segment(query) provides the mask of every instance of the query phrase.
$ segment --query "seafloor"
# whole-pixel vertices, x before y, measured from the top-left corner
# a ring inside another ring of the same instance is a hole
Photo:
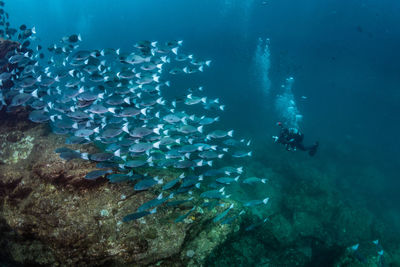
[[[281,156],[267,143],[255,153],[256,157],[245,161],[247,174],[268,177],[268,184],[255,190],[243,187],[236,189],[231,201],[236,203],[231,215],[237,214],[244,208],[234,199],[269,196],[271,200],[267,207],[251,210],[231,224],[221,225],[212,222],[212,217],[225,208],[217,206],[198,208],[181,223],[175,223],[174,219],[192,209],[193,204],[184,204],[174,208],[159,208],[156,214],[128,223],[121,223],[121,218],[158,194],[159,188],[143,192],[134,192],[131,184],[109,184],[106,179],[88,181],[84,179],[85,174],[95,168],[94,163],[81,160],[63,161],[53,150],[64,145],[65,137],[52,134],[47,125],[39,125],[28,122],[23,112],[16,114],[2,113],[0,119],[0,223],[1,239],[0,256],[1,266],[400,266],[400,242],[397,228],[372,213],[364,199],[350,198],[340,189],[347,185],[338,186],[335,177],[343,175],[343,164],[349,154],[344,150],[330,151],[331,158],[325,162],[313,161],[300,155]],[[355,172],[352,179],[376,180],[382,174],[371,165],[362,169],[361,162],[357,170],[364,169],[363,173]],[[384,262],[377,257],[376,249],[371,240],[379,239],[385,249]],[[154,171],[153,175],[160,174],[171,179],[177,175],[173,170]],[[355,243],[360,243],[359,251],[361,259],[348,248]],[[90,145],[75,147],[85,152],[93,152],[97,149]],[[259,224],[267,216],[269,221]]]

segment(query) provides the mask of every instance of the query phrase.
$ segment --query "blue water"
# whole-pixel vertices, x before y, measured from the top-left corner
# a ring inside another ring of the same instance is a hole
[[[351,200],[359,199],[373,203],[368,207],[382,220],[391,220],[385,217],[385,210],[390,209],[400,213],[398,190],[400,186],[398,174],[400,143],[398,135],[400,128],[399,120],[400,108],[400,51],[400,2],[392,0],[369,0],[327,1],[313,0],[300,1],[286,0],[255,1],[225,0],[180,1],[146,0],[139,1],[77,0],[13,0],[6,3],[12,25],[25,24],[36,27],[38,38],[45,47],[57,42],[61,36],[79,32],[85,41],[81,44],[92,49],[107,47],[130,49],[136,41],[145,39],[154,40],[183,39],[185,50],[194,52],[197,56],[213,60],[211,68],[200,76],[193,77],[206,88],[208,96],[221,98],[227,107],[221,122],[228,128],[236,129],[240,136],[252,139],[257,149],[253,160],[267,165],[273,163],[262,159],[277,157],[295,157],[322,171],[328,166],[337,168],[336,188]],[[281,91],[281,85],[287,77],[294,77],[293,94],[303,118],[301,125],[307,143],[319,140],[321,148],[315,158],[310,159],[307,154],[294,155],[274,146],[271,137],[279,132],[274,123],[282,119],[274,107],[276,97]],[[260,38],[270,38],[269,44],[271,65],[269,76],[272,86],[267,94],[254,75],[254,55]],[[372,166],[382,174],[374,179],[352,179],[358,175],[365,175],[365,168]],[[307,96],[307,100],[301,101],[300,96]],[[346,183],[346,191],[341,187]]]
[[[267,1],[266,6],[260,1],[200,1],[120,1],[41,1],[39,6],[36,1],[16,0],[7,4],[11,24],[16,25],[24,23],[36,26],[40,40],[49,45],[56,42],[67,33],[80,32],[85,40],[84,45],[92,48],[111,47],[130,48],[135,41],[144,39],[167,40],[172,38],[185,40],[185,49],[213,60],[213,70],[205,74],[201,79],[214,95],[222,96],[228,105],[230,121],[244,129],[258,130],[270,127],[263,118],[269,115],[262,112],[271,99],[260,98],[260,89],[253,83],[249,70],[258,38],[270,38],[272,59],[271,79],[274,87],[278,89],[284,78],[291,76],[296,78],[295,95],[309,95],[310,101],[303,106],[304,126],[310,129],[306,134],[339,141],[349,135],[357,142],[379,149],[384,145],[387,152],[396,152],[400,144],[396,141],[396,103],[398,98],[397,81],[399,54],[397,50],[400,41],[398,37],[400,29],[397,25],[400,19],[396,15],[400,7],[397,1],[346,1],[346,5],[338,1],[304,1],[296,3],[289,1]]]

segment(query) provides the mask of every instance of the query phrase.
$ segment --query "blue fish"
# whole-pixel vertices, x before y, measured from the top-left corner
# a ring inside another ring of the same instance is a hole
[[[268,218],[265,218],[265,219],[259,222],[252,224],[245,228],[245,231],[249,231],[253,230],[258,227],[262,225],[263,224],[268,221]]]
[[[99,178],[107,174],[112,173],[112,170],[94,170],[96,171],[92,171],[86,174],[85,179],[90,180],[94,180]]]
[[[139,212],[147,210],[158,206],[162,204],[166,201],[171,198],[173,198],[174,194],[171,194],[170,196],[163,198],[163,193],[161,193],[158,197],[147,202],[141,205],[137,210]]]
[[[182,173],[179,177],[168,182],[163,185],[162,189],[164,190],[168,190],[172,188],[177,184],[185,177],[184,173]]]
[[[157,184],[161,184],[163,183],[163,179],[158,179],[158,177],[153,177],[155,178],[147,178],[140,181],[134,186],[134,190],[139,191],[147,190],[148,189],[152,187]]]
[[[244,213],[243,209],[240,213],[234,216],[230,217],[227,218],[222,221],[221,222],[222,225],[226,224],[230,224],[240,216],[240,215],[244,214]]]
[[[196,209],[195,205],[193,208],[186,213],[178,217],[175,221],[175,223],[178,223],[183,221]]]
[[[128,222],[133,220],[137,220],[138,219],[146,216],[152,214],[156,213],[156,209],[152,209],[154,210],[138,212],[127,215],[124,217],[123,218],[123,222]]]
[[[219,221],[225,217],[228,213],[234,206],[234,204],[231,204],[229,208],[228,208],[224,211],[217,215],[213,220],[214,223]]]

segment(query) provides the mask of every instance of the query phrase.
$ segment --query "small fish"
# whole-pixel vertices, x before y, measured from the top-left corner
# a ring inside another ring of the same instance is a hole
[[[189,66],[187,66],[183,68],[183,72],[186,73],[190,74],[195,73],[201,71],[199,72],[203,72],[204,69],[203,66],[195,67]]]
[[[112,174],[107,176],[107,178],[110,182],[111,183],[117,183],[124,182],[132,180],[132,173],[124,174],[116,173],[118,174]]]
[[[210,60],[204,61],[196,59],[192,59],[192,61],[190,63],[196,66],[204,66],[202,65],[210,66],[210,65],[212,61]]]
[[[150,150],[153,146],[153,144],[151,143],[138,143],[129,147],[129,151],[131,152],[140,153]]]
[[[71,34],[73,35],[63,37],[62,39],[64,42],[75,43],[79,41],[82,41],[81,35],[79,34]]]
[[[251,185],[253,184],[260,183],[260,182],[265,184],[268,180],[269,179],[264,178],[250,177],[248,178],[246,178],[243,182],[243,183]]]
[[[191,125],[183,125],[181,126],[177,129],[179,133],[180,132],[184,134],[189,134],[198,132],[201,133],[203,132],[203,126],[195,127]]]
[[[246,151],[238,150],[240,151],[235,151],[232,155],[232,157],[239,158],[248,157],[246,156],[251,157],[252,155],[252,151]]]
[[[181,146],[178,150],[179,153],[191,153],[196,151],[199,149],[196,146],[192,145],[183,145],[185,146]]]
[[[168,182],[163,185],[162,189],[164,190],[168,190],[172,188],[176,185],[185,177],[184,173],[182,173],[179,177]]]
[[[245,211],[243,210],[238,214],[234,216],[230,217],[229,217],[225,219],[221,222],[222,225],[226,224],[230,224],[235,220],[241,215],[245,213]]]
[[[127,222],[141,218],[151,214],[155,214],[157,210],[156,211],[156,207],[155,209],[149,211],[145,211],[133,213],[128,215],[124,217],[123,218],[123,222]]]
[[[198,154],[199,156],[200,157],[204,159],[212,159],[221,158],[225,155],[223,154],[219,154],[214,151],[203,151]],[[204,149],[204,147],[201,148]]]
[[[94,180],[99,178],[107,174],[112,173],[112,170],[94,170],[96,171],[92,171],[86,174],[85,179],[90,180]]]
[[[10,106],[12,107],[24,105],[26,103],[33,97],[38,97],[37,92],[38,89],[36,89],[36,90],[29,94],[23,93],[17,95],[13,97],[12,101]]]
[[[33,110],[29,115],[29,119],[33,122],[38,123],[42,123],[46,122],[50,120],[50,116],[45,111],[39,110]]]
[[[249,231],[253,230],[258,227],[262,225],[263,224],[268,221],[268,218],[265,218],[265,219],[259,222],[252,224],[245,228],[245,231]]]
[[[134,168],[141,167],[147,164],[147,162],[143,160],[132,160],[128,161],[123,164],[125,166],[123,167]]]
[[[172,68],[169,72],[170,74],[175,75],[184,73],[185,72],[181,69],[176,67],[174,68]]]
[[[200,119],[199,124],[202,125],[209,125],[215,122],[219,121],[219,117],[212,118],[204,117],[204,116]]]
[[[87,137],[93,134],[94,132],[94,130],[90,129],[81,129],[76,131],[75,131],[74,135],[78,137]]]
[[[68,144],[86,144],[91,143],[91,140],[83,137],[71,136],[68,138],[67,138],[65,143]]]
[[[375,240],[371,242],[376,245],[377,254],[380,256],[382,256],[384,253],[383,247],[381,245],[379,241],[380,240]]]
[[[198,166],[194,161],[186,160],[183,160],[175,162],[173,166],[176,168],[181,169],[190,168]]]
[[[235,167],[228,166],[224,167],[218,170],[218,171],[227,174],[225,175],[230,175],[234,173],[240,174],[243,173],[243,167]]]
[[[266,205],[268,203],[269,199],[268,196],[267,198],[260,200],[252,200],[245,203],[244,204],[245,207],[250,207],[259,205],[264,204]]]
[[[231,139],[224,140],[223,143],[224,145],[233,147],[250,146],[251,142],[251,140],[246,141],[245,139],[242,139],[239,141],[231,138]]]
[[[196,206],[193,207],[193,208],[186,213],[178,217],[175,221],[175,223],[178,223],[184,221],[196,208]]]
[[[232,137],[233,135],[234,130],[233,132],[233,130],[227,131],[220,130],[216,130],[212,132],[206,136],[206,139],[210,140],[212,138],[216,139],[223,138],[227,136],[228,136]]]
[[[234,182],[238,182],[240,176],[238,176],[234,178],[226,177],[221,177],[216,179],[217,182],[223,184],[230,184]]]
[[[114,154],[110,153],[94,153],[96,154],[91,154],[89,157],[90,160],[98,162],[107,161],[111,159],[113,156],[114,158]],[[117,152],[116,154],[118,154]]]
[[[114,162],[99,162],[96,164],[96,168],[118,168],[118,163]]]
[[[231,204],[230,207],[225,210],[216,216],[213,220],[214,224],[215,223],[219,221],[225,217],[228,213],[234,206],[234,204]]]
[[[157,198],[151,200],[141,205],[137,210],[137,212],[141,212],[146,210],[154,208],[162,204],[169,199],[173,198],[174,194],[171,194],[170,196],[163,198],[163,193],[160,193],[157,197]]]
[[[181,61],[185,61],[189,59],[192,59],[193,57],[193,55],[188,55],[181,53],[175,57],[175,60],[181,62]]]
[[[214,190],[206,191],[202,193],[201,193],[200,197],[205,198],[216,199],[220,199],[229,196],[225,196],[224,187],[218,190]]]
[[[87,154],[78,152],[76,151],[67,151],[65,152],[61,152],[60,154],[60,158],[61,158],[68,161],[74,159],[87,159]]]
[[[206,97],[198,97],[192,95],[192,94],[188,94],[190,95],[187,95],[187,97],[184,102],[187,105],[193,105],[203,102],[201,103],[206,103],[207,99]]]
[[[363,254],[360,254],[362,253],[358,250],[359,248],[359,244],[356,244],[352,246],[351,245],[350,249],[352,253],[353,256],[362,263],[367,263],[367,260]]]
[[[203,181],[203,176],[201,175],[199,176],[190,176],[183,178],[182,183],[180,187],[181,188],[196,186],[198,188],[200,187],[200,183],[199,182]]]
[[[136,184],[135,183],[134,190],[137,191],[141,191],[146,190],[152,187],[157,184],[161,184],[163,183],[163,179],[159,179],[156,177],[152,178],[147,178],[140,181]]]

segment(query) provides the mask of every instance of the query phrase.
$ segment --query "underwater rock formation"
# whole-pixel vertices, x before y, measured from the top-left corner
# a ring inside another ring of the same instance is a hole
[[[4,262],[6,257],[16,263],[29,264],[79,266],[98,264],[123,264],[132,263],[141,265],[171,262],[175,265],[183,265],[190,261],[199,266],[211,250],[222,242],[233,229],[230,225],[214,227],[209,223],[216,211],[201,209],[194,211],[188,219],[180,223],[174,223],[176,216],[193,208],[183,205],[167,209],[160,208],[156,214],[128,223],[122,223],[121,219],[133,209],[153,198],[160,188],[153,191],[135,192],[130,184],[109,184],[106,178],[88,182],[84,177],[87,172],[95,169],[95,164],[88,161],[73,160],[65,162],[53,150],[64,143],[64,138],[49,133],[49,129],[44,125],[36,125],[23,121],[19,123],[9,123],[3,120],[0,130],[0,139],[2,140],[0,174],[0,199],[2,206],[0,213],[1,220],[2,252],[0,256]],[[87,152],[96,152],[96,147],[89,145],[80,148]],[[15,154],[11,152],[16,149],[26,152]]]

